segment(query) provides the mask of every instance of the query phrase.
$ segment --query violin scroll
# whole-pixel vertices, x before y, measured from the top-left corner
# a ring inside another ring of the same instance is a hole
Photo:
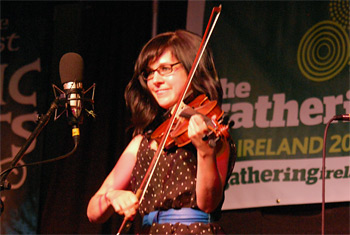
[[[216,131],[210,130],[210,132],[201,139],[208,142],[209,146],[213,148],[216,146],[216,142],[220,140],[221,138],[223,136],[227,138],[229,137],[229,135],[228,130],[234,125],[234,121],[233,120],[229,120],[229,116],[228,115],[224,115],[218,122],[218,128]],[[222,136],[221,135],[219,134],[222,134]]]

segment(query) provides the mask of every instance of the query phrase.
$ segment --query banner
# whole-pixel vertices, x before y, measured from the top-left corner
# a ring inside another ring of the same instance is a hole
[[[349,25],[349,1],[324,1],[320,2],[308,1],[269,1],[243,2],[222,2],[222,11],[210,42],[223,89],[223,101],[222,108],[235,124],[231,130],[237,149],[237,162],[225,194],[224,209],[232,209],[256,207],[313,203],[320,203],[322,199],[321,179],[323,140],[326,124],[334,115],[350,113],[349,57],[350,53]],[[333,122],[329,128],[326,143],[326,202],[350,201],[350,122]],[[217,2],[207,2],[205,15],[208,15]]]
[[[1,42],[0,47],[1,55],[0,94],[1,112],[0,116],[1,124],[1,172],[7,169],[37,124],[39,106],[43,107],[43,104],[39,105],[38,101],[41,95],[45,96],[44,87],[46,89],[45,76],[42,76],[42,52],[45,51],[45,41],[49,23],[48,18],[41,16],[35,16],[35,9],[28,14],[21,13],[22,7],[8,7],[1,19]],[[34,234],[37,230],[39,201],[40,177],[40,166],[28,168],[25,167],[12,170],[7,179],[11,186],[10,190],[1,191],[1,199],[4,204],[4,210],[1,216],[1,234],[14,234],[19,233]],[[38,142],[36,138],[29,147],[22,158],[17,164],[20,165],[37,161],[41,159],[40,153],[41,147],[37,145]],[[18,13],[22,17],[15,17]],[[26,8],[25,4],[21,6]]]

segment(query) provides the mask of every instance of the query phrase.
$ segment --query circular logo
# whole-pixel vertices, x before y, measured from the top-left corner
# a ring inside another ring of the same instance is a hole
[[[297,60],[299,68],[302,74],[307,78],[314,81],[319,82],[325,81],[330,79],[337,75],[347,64],[349,60],[350,51],[349,38],[344,28],[336,22],[330,21],[322,21],[315,25],[306,32],[300,42],[297,55]]]

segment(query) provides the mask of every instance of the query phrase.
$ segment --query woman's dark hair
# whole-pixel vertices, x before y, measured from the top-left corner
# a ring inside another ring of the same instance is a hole
[[[141,51],[134,67],[134,74],[127,86],[124,94],[127,106],[131,112],[134,131],[134,135],[140,134],[160,115],[164,113],[162,109],[149,91],[146,83],[142,76],[142,72],[145,71],[150,63],[158,59],[166,49],[170,49],[173,55],[181,62],[188,74],[191,68],[202,40],[198,35],[184,30],[178,30],[174,32],[168,32],[157,35],[146,44]],[[193,78],[191,85],[194,98],[200,94],[206,94],[210,100],[217,100],[220,106],[222,99],[222,90],[215,67],[211,51],[207,48],[204,52]]]

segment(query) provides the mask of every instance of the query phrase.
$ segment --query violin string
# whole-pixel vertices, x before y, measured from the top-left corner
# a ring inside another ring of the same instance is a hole
[[[163,137],[162,141],[158,147],[157,151],[155,154],[156,158],[155,161],[152,160],[150,167],[153,167],[150,169],[152,169],[144,187],[141,196],[139,200],[139,204],[141,204],[148,187],[161,155],[161,153],[165,146],[165,143],[170,133],[171,127],[173,126],[175,119],[176,116],[178,116],[179,108],[180,104],[183,100],[186,94],[191,82],[194,75],[194,72],[198,66],[200,60],[203,54],[208,43],[210,37],[214,29],[216,23],[219,17],[221,10],[221,4],[220,6],[213,9],[213,13],[216,12],[217,14],[211,27],[209,33],[208,32],[208,28],[205,33],[209,35],[208,36],[204,35],[205,39],[202,49],[199,54],[199,57],[197,54],[197,59],[194,67],[191,69],[189,78],[188,78],[186,87],[182,93],[181,99],[178,101],[175,107],[176,112],[171,119],[166,132],[165,133],[165,137]],[[153,161],[154,163],[152,164]]]
[[[180,104],[183,101],[189,87],[194,74],[195,68],[198,66],[200,58],[201,58],[205,48],[202,40],[200,47],[200,54],[197,53],[195,60],[197,65],[191,67],[190,75],[187,80],[187,84],[180,97],[182,97],[178,101],[175,107],[175,114],[171,118],[166,132],[162,139],[161,143],[156,152],[144,177],[145,177],[137,191],[137,195],[139,195],[139,192],[142,191],[141,196],[140,194],[139,205],[142,202],[146,191],[148,187],[155,169],[165,145],[167,139],[170,133],[170,130],[174,123],[176,115],[177,115]],[[210,36],[213,30],[221,11],[221,5],[218,7],[214,7],[211,14],[209,21],[210,23],[215,12],[217,13],[216,17],[209,33],[209,37],[205,37],[208,35],[209,23],[208,25],[203,38],[205,42],[205,46],[207,45]],[[125,217],[123,222],[119,229],[118,234],[122,231],[126,225],[127,219],[126,221]],[[146,178],[146,184],[144,183]],[[148,173],[151,172],[151,174]]]

